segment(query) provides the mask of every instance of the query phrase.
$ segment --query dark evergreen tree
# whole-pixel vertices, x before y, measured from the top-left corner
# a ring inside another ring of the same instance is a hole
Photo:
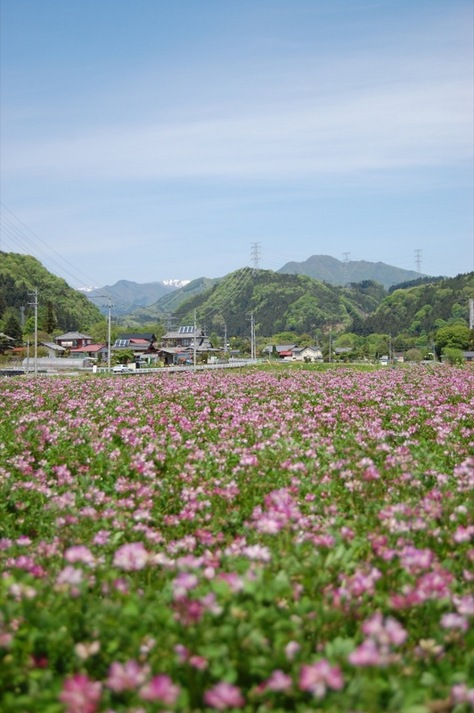
[[[5,323],[4,333],[13,339],[12,346],[21,346],[23,342],[23,338],[22,329],[20,324],[18,320],[14,315],[10,315]]]
[[[46,308],[42,324],[42,329],[48,334],[52,334],[55,329],[57,328],[58,324],[54,311],[53,304],[51,301],[47,301]]]

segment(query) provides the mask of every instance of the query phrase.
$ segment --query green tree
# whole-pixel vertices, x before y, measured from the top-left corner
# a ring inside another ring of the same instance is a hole
[[[52,301],[48,300],[46,304],[46,307],[43,319],[42,320],[42,328],[47,334],[51,335],[58,326],[57,320],[55,315]]]
[[[463,351],[460,349],[452,347],[446,347],[444,350],[444,355],[445,359],[449,364],[454,365],[462,365],[464,362]]]
[[[423,359],[423,355],[421,351],[419,349],[415,348],[410,348],[405,354],[405,360],[409,362],[421,362]]]
[[[23,341],[23,335],[21,327],[19,322],[16,316],[11,314],[5,321],[4,325],[4,330],[5,334],[12,338],[15,341],[10,344],[13,346],[18,346],[22,345]]]
[[[448,348],[464,350],[468,348],[470,341],[470,331],[467,325],[455,324],[443,327],[438,330],[435,335],[435,344],[437,355],[440,356]]]

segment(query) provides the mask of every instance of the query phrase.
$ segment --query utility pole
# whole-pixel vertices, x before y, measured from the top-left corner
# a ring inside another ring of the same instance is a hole
[[[107,342],[107,369],[110,374],[111,368],[111,311],[112,305],[111,298],[109,295],[108,300],[108,319]]]
[[[197,313],[195,308],[194,313],[194,337],[193,358],[193,366],[194,370],[196,370],[197,360],[197,355],[196,353],[197,349],[196,342],[197,334],[196,336],[197,330]]]
[[[89,299],[108,299],[108,304],[107,309],[108,309],[107,332],[107,369],[109,373],[111,370],[111,312],[113,304],[110,295],[101,295],[90,296]]]
[[[228,350],[227,349],[227,326],[225,322],[224,325],[224,353],[226,354]]]
[[[33,302],[29,302],[28,304],[34,306],[34,375],[36,378],[38,371],[37,360],[38,338],[38,288],[33,288],[35,289],[28,295],[33,296],[34,300]]]
[[[329,335],[329,346],[328,361],[331,362],[332,362],[332,331],[330,328]]]
[[[250,338],[251,344],[251,358],[252,360],[256,359],[256,350],[255,327],[255,322],[253,312],[251,312],[250,323],[251,334]]]

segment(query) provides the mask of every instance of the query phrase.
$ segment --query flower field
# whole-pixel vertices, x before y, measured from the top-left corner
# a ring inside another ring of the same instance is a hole
[[[295,711],[441,713],[474,709],[474,371],[438,366],[388,369],[365,373],[345,369],[334,371],[160,374],[140,377],[4,379],[0,384],[0,710],[4,713],[158,713],[162,711]]]

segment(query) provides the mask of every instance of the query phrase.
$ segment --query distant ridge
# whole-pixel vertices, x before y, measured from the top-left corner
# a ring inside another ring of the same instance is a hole
[[[357,283],[366,280],[373,280],[383,285],[386,290],[393,285],[425,277],[420,273],[391,266],[382,262],[352,261],[343,262],[333,257],[325,255],[314,255],[302,262],[289,262],[277,271],[281,274],[301,274],[335,285],[343,285],[349,283]]]
[[[114,305],[114,314],[127,314],[140,307],[146,307],[152,304],[165,295],[167,295],[182,287],[187,281],[173,280],[161,281],[146,283],[138,283],[123,279],[110,286],[109,285],[89,290],[85,294],[89,299],[93,299],[95,304],[104,312],[107,308],[107,299],[101,299],[102,296],[110,297]]]

